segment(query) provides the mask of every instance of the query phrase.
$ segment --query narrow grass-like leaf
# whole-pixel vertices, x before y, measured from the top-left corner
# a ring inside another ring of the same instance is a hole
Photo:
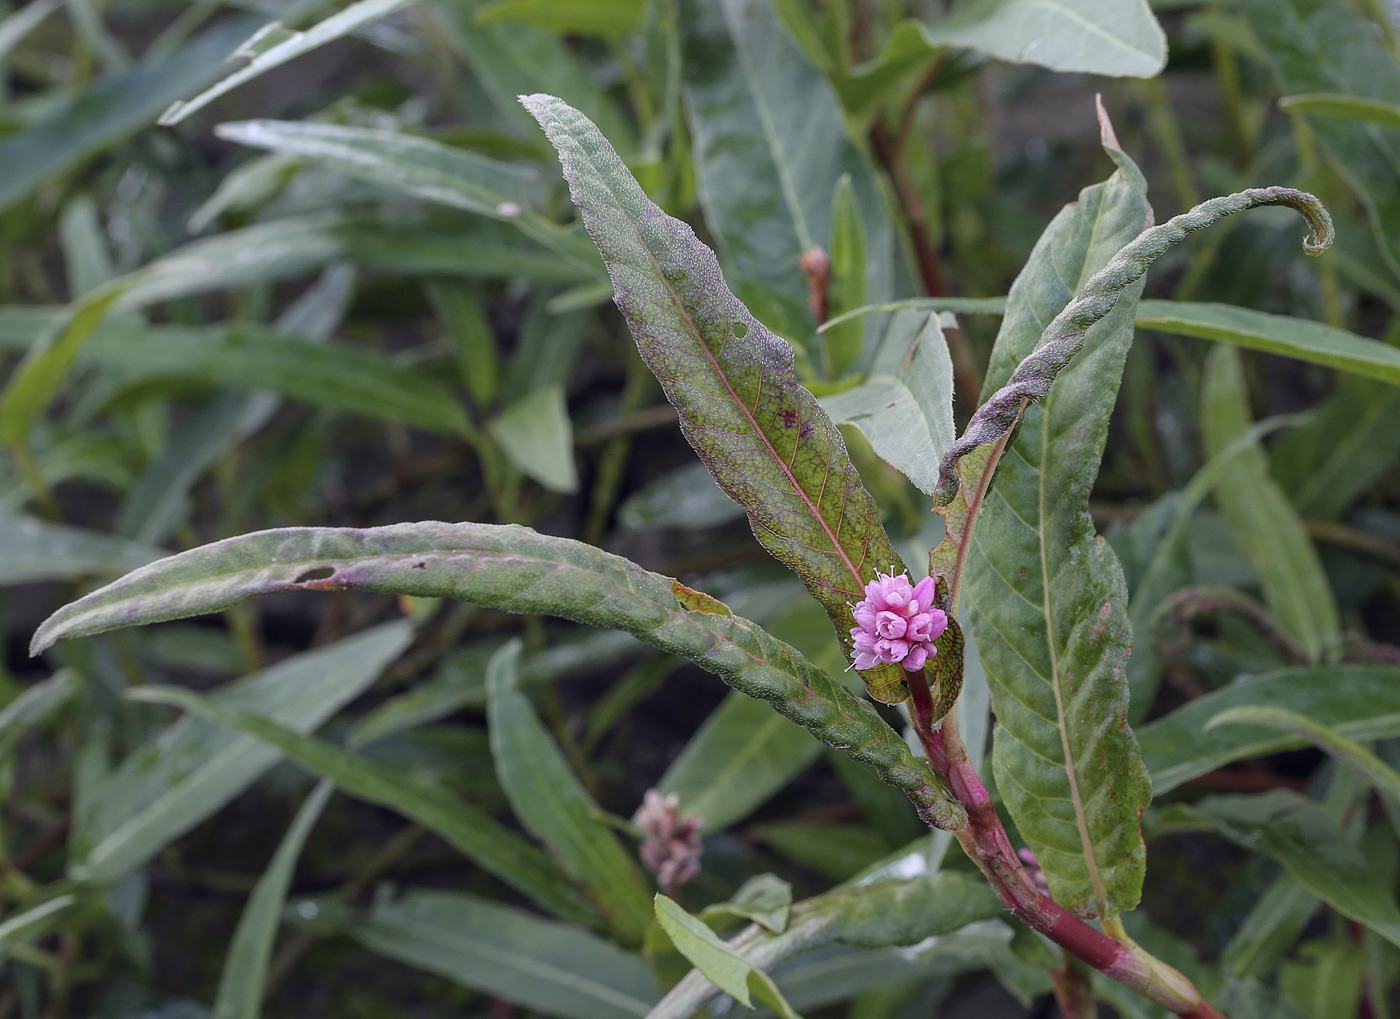
[[[259,29],[235,51],[219,53],[219,60],[232,56],[252,56],[248,64],[191,99],[173,102],[160,117],[159,124],[169,126],[180,122],[232,89],[326,43],[342,37],[375,21],[406,5],[412,0],[359,0],[305,31],[287,32],[279,22],[272,22]],[[271,45],[258,45],[264,39],[276,41]]]
[[[94,575],[110,575],[129,571],[157,559],[165,553],[150,546],[96,532],[26,517],[0,513],[0,582],[8,585],[47,580],[65,580]]]
[[[1338,639],[1340,628],[1339,612],[1320,560],[1299,516],[1282,489],[1269,473],[1267,456],[1257,447],[1241,454],[1215,484],[1215,496],[1237,546],[1259,572],[1266,601],[1283,632],[1301,647],[1311,661],[1317,661],[1326,647]],[[1213,350],[1207,360],[1202,391],[1202,432],[1206,452],[1213,457],[1250,428],[1248,395],[1238,352],[1223,345]]]
[[[618,37],[629,35],[639,26],[646,4],[645,0],[609,0],[605,4],[592,0],[493,0],[476,9],[475,20],[482,25],[500,22],[523,22],[563,35],[579,34]]]
[[[543,853],[486,814],[438,786],[418,784],[393,767],[373,762],[268,720],[182,689],[170,687],[140,687],[128,694],[134,699],[177,706],[202,719],[245,735],[241,738],[261,742],[353,796],[393,809],[440,835],[483,868],[557,915],[585,923],[597,922],[594,910]]]
[[[1288,494],[1291,502],[1305,519],[1335,520],[1391,470],[1400,457],[1400,390],[1369,379],[1343,378],[1326,400],[1309,412],[1308,421],[1279,440],[1270,450],[1271,471]]]
[[[919,26],[928,47],[967,47],[1010,62],[1038,64],[1056,70],[1116,76],[1151,77],[1159,73],[1167,60],[1166,38],[1146,0],[988,0],[965,4],[941,22]]]
[[[525,202],[525,186],[537,175],[527,169],[424,137],[386,129],[308,122],[255,120],[220,124],[214,131],[220,138],[246,145],[300,156],[362,180],[430,201],[497,218],[510,218],[520,215]]]
[[[701,817],[706,831],[720,831],[745,818],[814,762],[822,750],[803,729],[746,697],[731,693],[707,719],[657,783],[661,793],[676,793],[682,813]]]
[[[1369,740],[1400,736],[1400,668],[1381,665],[1331,665],[1284,669],[1245,678],[1196,699],[1144,727],[1139,734],[1144,760],[1151,774],[1154,796],[1159,796],[1196,777],[1232,761],[1305,745],[1305,741],[1274,729],[1241,725],[1205,730],[1209,720],[1231,708],[1243,705],[1278,706],[1301,714],[1353,740]]]
[[[81,692],[82,682],[78,674],[65,668],[50,677],[26,688],[0,710],[0,759],[6,757],[9,751],[21,738],[56,714]]]
[[[876,505],[850,461],[836,427],[796,379],[791,348],[771,332],[728,290],[713,253],[696,238],[691,228],[651,203],[603,136],[586,118],[556,98],[539,95],[523,99],[558,150],[573,196],[613,278],[616,302],[628,321],[642,355],[680,414],[682,429],[724,491],[748,510],[755,535],[777,558],[796,572],[828,613],[845,643],[854,624],[851,608],[877,570],[904,569],[884,530]],[[888,666],[864,674],[873,697],[896,704],[908,695],[901,667]]]
[[[1225,968],[1242,976],[1266,976],[1292,948],[1321,904],[1319,898],[1286,873],[1279,875],[1257,900],[1222,951],[1219,959]]]
[[[58,105],[49,115],[27,129],[11,133],[0,140],[0,164],[7,168],[0,186],[0,209],[12,206],[45,182],[55,181],[82,160],[150,126],[162,109],[177,97],[206,84],[219,74],[222,60],[257,23],[257,19],[237,18],[211,29],[161,61],[139,64]]]
[[[867,304],[866,267],[868,262],[865,231],[851,179],[848,174],[838,181],[831,212],[830,283],[825,311],[827,317],[837,316]],[[864,336],[863,322],[851,320],[825,332],[823,339],[827,379],[841,379],[860,354]]]
[[[243,911],[226,955],[212,1013],[215,1019],[256,1019],[260,1016],[270,958],[295,866],[307,838],[335,789],[334,783],[322,780],[305,800],[283,838],[268,868],[259,880]]]
[[[1340,0],[1245,0],[1240,6],[1283,94],[1339,94],[1389,105],[1400,104],[1400,66],[1371,21]],[[1355,190],[1367,212],[1383,258],[1394,274],[1400,275],[1400,133],[1380,125],[1309,112],[1302,113],[1315,135],[1317,150],[1339,169],[1341,178]]]
[[[729,947],[756,969],[768,972],[797,954],[836,944],[872,949],[918,945],[1005,912],[998,898],[984,882],[972,875],[947,872],[906,880],[884,878],[840,888],[793,905],[785,930],[776,935],[754,925],[731,940]],[[702,973],[691,973],[674,986],[652,1013],[650,1019],[684,1019],[720,992]]]
[[[706,925],[687,913],[666,896],[657,894],[655,907],[657,919],[675,946],[701,973],[718,987],[752,1009],[754,998],[777,1014],[781,1019],[801,1019],[788,1003],[766,973],[752,965],[715,935]]]
[[[848,138],[841,105],[826,74],[812,64],[781,23],[769,3],[758,0],[684,0],[677,6],[684,66],[684,96],[694,148],[700,201],[739,297],[768,327],[815,356],[808,345],[815,322],[808,301],[808,283],[800,264],[803,254],[817,247],[835,251],[832,198],[842,177],[849,176],[853,202],[866,239],[865,289],[870,301],[879,302],[917,291],[907,253],[869,158]]]
[[[589,891],[603,913],[616,940],[625,945],[638,946],[651,919],[649,882],[602,816],[601,812],[579,781],[518,685],[519,641],[512,641],[495,653],[487,666],[488,720],[497,774],[518,818],[525,828],[547,845],[564,870]]]
[[[928,824],[957,829],[966,816],[939,794],[929,771],[871,706],[752,622],[736,616],[688,610],[675,599],[671,580],[580,542],[543,536],[524,527],[426,522],[362,530],[287,528],[234,537],[162,560],[59,610],[36,631],[30,650],[38,652],[59,639],[221,610],[253,596],[277,591],[356,588],[433,597],[453,597],[507,611],[557,615],[598,626],[624,630],[647,643],[696,662],[742,692],[764,700],[824,742],[875,768],[884,780],[905,791]],[[323,579],[310,579],[327,568],[332,572]]]
[[[1180,808],[1186,815],[1205,819],[1223,835],[1246,849],[1264,853],[1279,862],[1295,880],[1347,917],[1372,929],[1396,945],[1400,945],[1400,914],[1390,890],[1340,828],[1336,820],[1318,804],[1290,791],[1278,790],[1254,796],[1211,796],[1188,808]]]
[[[47,929],[51,920],[76,903],[76,895],[62,894],[6,919],[0,926],[0,961],[4,960],[15,946],[26,943],[42,935]]]
[[[1206,731],[1222,726],[1242,724],[1277,729],[1310,742],[1352,768],[1370,782],[1396,815],[1400,817],[1400,775],[1366,747],[1308,716],[1294,710],[1276,705],[1239,705],[1222,711],[1205,724]]]
[[[90,797],[91,813],[81,811],[75,821],[70,870],[75,879],[106,884],[131,874],[164,846],[216,811],[275,764],[281,756],[276,749],[202,719],[182,719],[155,740],[136,750]],[[412,636],[407,622],[394,622],[291,659],[237,682],[206,701],[218,711],[233,712],[297,734],[312,731],[367,687],[405,648]]]
[[[981,510],[965,568],[971,626],[991,688],[997,720],[992,764],[1009,812],[1039,860],[1056,900],[1072,911],[1108,915],[1132,909],[1138,901],[1146,858],[1138,826],[1151,789],[1125,716],[1128,699],[1125,668],[1130,637],[1124,581],[1115,554],[1094,532],[1088,504],[1131,337],[1138,284],[1130,285],[1111,313],[1089,329],[1077,358],[1061,371],[1043,404],[1027,407]],[[987,371],[986,392],[995,392],[1038,346],[1046,323],[1056,317],[1081,288],[1152,221],[1142,176],[1125,154],[1108,148],[1121,169],[1104,183],[1087,189],[1050,224],[1011,290],[1007,312]]]
[[[1278,103],[1281,108],[1296,112],[1321,114],[1400,130],[1400,104],[1360,96],[1337,93],[1302,93],[1281,98]]]
[[[437,974],[522,1007],[565,1019],[642,1019],[659,997],[654,979],[641,959],[604,940],[568,925],[547,921],[521,910],[473,895],[414,889],[396,900],[382,899],[375,904],[367,920],[352,927],[350,934],[370,951]]]
[[[1215,303],[1148,300],[1139,305],[1137,323],[1138,327],[1214,340],[1311,362],[1400,385],[1400,350],[1378,341],[1362,337],[1322,323]]]

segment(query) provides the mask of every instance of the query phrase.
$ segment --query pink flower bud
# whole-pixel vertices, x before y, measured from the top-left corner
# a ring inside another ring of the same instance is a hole
[[[862,670],[875,668],[882,664],[902,664],[907,671],[919,671],[936,652],[933,642],[947,629],[947,616],[943,610],[932,607],[937,588],[933,578],[924,578],[912,587],[906,573],[895,576],[878,574],[865,586],[865,597],[852,607],[857,626],[850,630],[853,643],[852,657],[855,668]]]

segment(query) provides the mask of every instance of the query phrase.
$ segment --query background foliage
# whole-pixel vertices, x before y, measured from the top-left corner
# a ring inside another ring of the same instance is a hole
[[[950,1014],[994,992],[1009,1016],[1045,1007],[1044,946],[1008,921],[942,833],[927,834],[901,795],[779,714],[630,635],[426,598],[284,593],[190,621],[69,641],[30,661],[25,652],[37,624],[63,602],[158,556],[255,529],[299,525],[367,527],[415,519],[515,523],[593,544],[719,597],[835,677],[846,664],[823,608],[773,562],[691,452],[617,310],[599,254],[578,224],[552,150],[516,95],[557,94],[597,124],[652,202],[697,228],[753,321],[792,343],[796,375],[833,418],[901,558],[917,570],[942,527],[927,511],[939,454],[1058,307],[1153,211],[1158,223],[1212,194],[1283,183],[1319,193],[1338,222],[1338,246],[1316,261],[1303,258],[1290,213],[1232,218],[1159,260],[1133,320],[1112,321],[1019,435],[975,554],[1000,569],[1017,511],[1049,477],[1073,496],[1033,528],[1041,571],[1009,582],[1048,621],[1101,593],[1059,586],[1051,557],[1106,537],[1125,573],[1112,624],[1133,629],[1129,710],[1150,782],[1146,884],[1128,930],[1236,1015],[1387,1016],[1400,978],[1394,765],[1400,762],[1400,351],[1400,78],[1392,14],[1377,0],[1075,0],[954,5],[883,0],[362,0],[357,4],[32,0],[0,16],[0,341],[9,369],[0,400],[0,573],[8,652],[0,690],[0,1016],[514,1015],[645,1017],[698,955],[763,1005],[863,1019]],[[673,794],[704,831],[702,868],[655,921],[632,815],[650,787]],[[998,678],[1055,650],[1007,641],[1020,603],[971,585],[972,634]],[[1092,879],[1055,870],[1052,797],[1007,787],[1005,805],[1043,856],[1057,894],[1091,898]],[[1098,91],[1147,187],[1079,191],[1109,175],[1092,105]],[[975,755],[988,744],[990,691],[974,646],[959,714]],[[1047,737],[1000,701],[996,778]],[[1078,235],[1098,201],[1118,210],[1120,239]],[[1141,857],[1108,880],[1124,907],[1136,902]],[[927,296],[938,300],[833,322],[856,308]],[[773,964],[772,982],[729,956],[734,946]],[[819,247],[830,279],[815,309],[810,284]],[[1104,983],[1122,1015],[1157,1013]],[[685,981],[657,1014],[684,1015]]]

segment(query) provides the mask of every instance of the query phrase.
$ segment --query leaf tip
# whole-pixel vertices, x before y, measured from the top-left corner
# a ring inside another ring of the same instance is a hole
[[[1101,93],[1096,93],[1095,98],[1096,111],[1100,129],[1102,147],[1110,151],[1122,151],[1121,146],[1116,136],[1115,130],[1104,105]]]

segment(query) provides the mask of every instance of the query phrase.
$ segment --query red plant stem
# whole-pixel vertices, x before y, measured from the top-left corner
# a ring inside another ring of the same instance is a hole
[[[1021,920],[1096,970],[1189,1019],[1224,1019],[1184,976],[1134,945],[1112,939],[1038,890],[1016,854],[986,789],[969,761],[952,713],[941,721],[932,717],[933,699],[927,682],[910,682],[912,722],[934,771],[944,779],[955,799],[967,810],[968,826],[955,834],[966,853],[984,874],[1007,907]]]

